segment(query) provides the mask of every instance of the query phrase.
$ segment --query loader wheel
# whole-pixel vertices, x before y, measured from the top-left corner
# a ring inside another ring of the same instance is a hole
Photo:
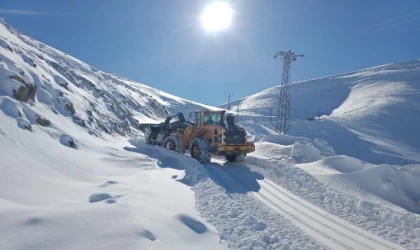
[[[244,160],[246,156],[246,154],[240,154],[238,155],[237,155],[235,160],[236,162],[240,162],[244,161]]]
[[[234,162],[235,161],[237,156],[235,155],[226,155],[225,157],[227,161],[232,162]]]
[[[191,141],[190,148],[191,157],[192,157],[197,160],[201,163],[208,163],[211,161],[211,157],[210,144],[207,139],[203,138],[197,138]]]
[[[227,161],[232,162],[240,162],[244,161],[246,154],[241,154],[237,155],[226,155],[225,157]]]
[[[179,153],[183,153],[183,148],[181,144],[181,142],[178,137],[179,136],[173,135],[165,139],[163,143],[163,147],[171,151],[174,151]]]

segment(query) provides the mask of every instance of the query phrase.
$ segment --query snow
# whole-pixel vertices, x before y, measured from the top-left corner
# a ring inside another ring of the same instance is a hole
[[[321,249],[322,245],[310,238],[289,222],[268,209],[255,199],[250,192],[258,191],[259,187],[257,179],[265,178],[244,166],[237,166],[216,160],[212,163],[202,165],[192,158],[168,151],[162,148],[156,148],[146,145],[140,140],[131,140],[133,147],[128,150],[147,155],[152,158],[157,158],[162,168],[168,168],[185,169],[185,175],[181,177],[180,181],[190,186],[195,194],[195,204],[199,213],[219,231],[222,242],[230,248],[237,249],[277,249],[289,246],[300,248]],[[245,185],[236,180],[236,175],[241,176],[247,184]]]
[[[420,193],[417,187],[420,182],[420,175],[415,173],[420,169],[419,165],[396,166],[390,165],[377,165],[364,163],[357,159],[344,156],[331,156],[323,159],[319,161],[297,165],[318,179],[323,181],[343,192],[358,195],[360,192],[371,195],[369,199],[380,203],[379,197],[393,204],[418,214],[420,213]]]
[[[116,131],[123,126],[122,117],[139,116],[156,122],[174,110],[171,105],[190,105],[190,109],[198,109],[200,105],[106,73],[94,70],[80,61],[22,35],[0,23],[0,171],[1,175],[0,190],[0,212],[2,219],[0,249],[190,249],[226,249],[220,242],[218,234],[212,225],[203,220],[194,207],[194,194],[192,190],[172,176],[183,176],[183,171],[172,168],[162,168],[159,161],[146,155],[124,150],[131,144]],[[11,79],[12,75],[20,75],[25,82],[38,86],[34,102],[21,102],[13,98],[13,91],[23,84]],[[36,123],[36,117],[42,117],[51,121],[51,126],[43,127]],[[131,133],[138,133],[135,123],[130,121]],[[30,125],[33,132],[20,129]],[[4,48],[4,44],[10,45],[14,52]],[[71,113],[70,104],[74,106],[75,114]],[[155,100],[163,100],[164,106]],[[75,142],[77,147],[71,146],[71,141]],[[77,76],[89,79],[90,83]],[[161,113],[153,112],[156,108]]]
[[[108,142],[80,133],[75,135],[85,147],[76,150],[60,146],[58,139],[52,138],[42,127],[34,126],[34,132],[29,134],[17,127],[12,118],[0,112],[0,119],[3,133],[0,141],[1,157],[0,171],[2,176],[0,195],[2,222],[0,243],[3,249],[113,249],[117,247],[125,249],[164,249],[175,248],[194,249],[198,246],[204,249],[222,249],[216,232],[212,226],[203,221],[194,209],[194,194],[188,187],[172,178],[175,175],[182,175],[180,170],[159,168],[159,162],[144,155],[122,149],[129,144],[120,139],[107,138]]]
[[[267,107],[276,107],[278,86],[234,102],[233,110],[238,103],[243,110],[240,122],[256,145],[256,150],[241,163],[228,163],[224,158],[214,157],[211,163],[201,164],[189,156],[145,144],[137,123],[160,123],[166,115],[181,112],[187,117],[190,112],[199,109],[219,109],[178,97],[139,83],[94,68],[77,59],[19,33],[0,19],[0,212],[2,219],[0,230],[0,249],[6,249],[249,249],[420,249],[420,195],[418,187],[420,180],[420,168],[418,128],[420,61],[379,66],[370,69],[296,83],[292,87],[292,135],[278,136]],[[18,101],[12,91],[32,85],[36,86],[35,100]],[[41,126],[36,120],[41,117],[51,122],[48,126]]]
[[[77,148],[77,144],[76,142],[71,136],[67,135],[66,136],[65,134],[60,136],[59,140],[61,144],[68,147]]]
[[[420,59],[407,62],[389,64],[350,73],[294,83],[291,86],[292,101],[291,106],[291,134],[295,136],[301,136],[313,139],[319,138],[325,140],[337,153],[350,156],[377,164],[394,164],[398,165],[420,163],[420,139],[418,131],[420,105]],[[268,130],[275,131],[275,118],[270,122],[270,112],[269,108],[273,108],[272,112],[274,117],[277,113],[279,85],[255,94],[232,102],[232,110],[236,111],[239,103],[242,125],[250,132],[262,136],[271,134]]]

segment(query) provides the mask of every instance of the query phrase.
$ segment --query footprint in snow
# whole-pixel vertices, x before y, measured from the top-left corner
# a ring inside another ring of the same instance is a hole
[[[117,203],[116,202],[115,197],[107,193],[96,193],[89,196],[89,201],[90,203],[94,203],[104,201],[109,204]]]
[[[156,240],[156,236],[150,231],[149,230],[145,230],[141,232],[140,231],[140,235],[150,240],[150,241],[154,241]]]
[[[31,218],[25,221],[25,224],[28,225],[38,225],[42,223],[44,221],[40,218],[34,217],[35,218]]]
[[[178,218],[181,222],[196,233],[198,234],[202,234],[208,231],[207,227],[204,224],[197,220],[187,215],[179,215]]]
[[[102,187],[107,187],[115,184],[119,184],[118,183],[117,181],[109,180],[104,183],[99,186]]]

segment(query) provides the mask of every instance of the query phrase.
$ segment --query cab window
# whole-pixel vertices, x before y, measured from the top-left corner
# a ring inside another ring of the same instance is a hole
[[[195,120],[196,120],[195,122],[197,126],[197,128],[200,128],[201,126],[201,112],[197,112],[195,115]]]
[[[215,124],[219,124],[221,119],[221,114],[219,113],[205,113],[204,116],[204,124],[207,125]]]

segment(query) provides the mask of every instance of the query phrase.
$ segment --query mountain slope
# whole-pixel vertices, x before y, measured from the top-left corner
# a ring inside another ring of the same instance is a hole
[[[337,153],[351,156],[374,163],[404,164],[420,162],[420,135],[418,127],[420,123],[420,60],[409,61],[409,62],[389,64],[340,75],[293,83],[291,89],[292,94],[291,112],[292,124],[291,134],[313,138],[321,138],[325,140],[334,148]],[[250,131],[263,134],[269,134],[275,132],[275,123],[279,91],[279,86],[277,86],[233,102],[232,110],[236,111],[239,104],[241,112],[243,123]],[[272,108],[274,122],[270,122],[270,108]],[[314,121],[309,121],[315,117],[320,117]],[[258,124],[253,123],[257,120]]]
[[[189,111],[207,106],[180,98],[139,83],[108,73],[100,71],[66,54],[19,33],[0,19],[0,211],[3,220],[0,229],[0,249],[173,249],[226,249],[220,243],[217,231],[209,224],[202,220],[194,207],[194,192],[187,186],[181,183],[183,169],[163,168],[159,160],[129,150],[128,138],[138,133],[137,122],[148,122],[161,121],[168,113]]]
[[[34,89],[32,97],[27,101],[30,105],[23,107],[25,113],[33,113],[27,116],[41,116],[37,108],[41,107],[45,109],[41,114],[50,120],[54,120],[57,115],[66,116],[91,133],[99,136],[103,133],[111,134],[117,132],[121,134],[130,133],[132,129],[136,129],[139,120],[143,122],[152,120],[160,120],[169,114],[180,111],[186,114],[192,110],[208,106],[180,98],[139,83],[108,73],[100,71],[84,63],[79,60],[19,33],[0,19],[0,76],[2,83],[0,87],[0,95],[11,97],[15,96],[14,92],[18,92],[19,99],[26,101],[28,97],[28,92]],[[26,117],[32,122],[30,117]]]

